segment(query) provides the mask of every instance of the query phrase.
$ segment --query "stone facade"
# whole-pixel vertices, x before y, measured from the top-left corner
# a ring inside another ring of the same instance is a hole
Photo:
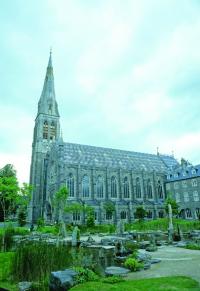
[[[95,211],[95,217],[96,223],[115,223],[120,219],[126,221],[130,221],[134,220],[134,214],[137,207],[142,205],[148,212],[149,219],[165,216],[163,204],[166,197],[165,188],[166,173],[172,168],[179,165],[172,155],[156,155],[89,146],[70,143],[65,143],[60,136],[60,129],[59,114],[55,96],[53,70],[51,56],[50,56],[42,93],[38,105],[38,111],[35,124],[32,148],[32,158],[30,179],[30,183],[34,186],[33,197],[30,207],[30,220],[36,221],[38,217],[44,216],[46,220],[52,221],[56,219],[52,206],[52,199],[56,191],[63,185],[67,185],[69,190],[69,203],[78,202],[83,205],[91,205]],[[66,221],[80,223],[86,218],[80,213],[72,213],[66,216]],[[106,213],[105,204],[108,201],[114,204],[115,210],[113,215]]]
[[[166,184],[166,190],[173,195],[171,196],[175,199],[179,206],[180,213],[180,217],[187,219],[198,219],[200,215],[200,165],[194,166],[183,160],[182,161],[181,166],[177,167],[172,171],[168,172]]]

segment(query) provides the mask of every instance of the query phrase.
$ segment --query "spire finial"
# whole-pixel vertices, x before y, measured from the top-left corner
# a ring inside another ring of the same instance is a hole
[[[50,47],[50,53],[49,58],[48,67],[51,67],[52,69],[52,47]]]

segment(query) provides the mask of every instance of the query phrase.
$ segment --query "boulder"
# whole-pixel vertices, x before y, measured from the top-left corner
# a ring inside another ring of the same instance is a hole
[[[150,269],[151,267],[151,263],[150,262],[146,262],[144,265],[144,270]]]
[[[20,282],[18,283],[19,291],[26,291],[31,290],[32,282],[24,281],[22,282]]]
[[[51,272],[49,287],[49,290],[52,291],[65,291],[70,289],[76,283],[74,278],[78,273],[75,271],[71,269],[67,269],[63,271]]]
[[[146,251],[150,252],[154,252],[158,250],[156,249],[158,249],[156,245],[151,245],[147,247],[146,250]]]
[[[107,267],[105,270],[105,274],[108,276],[123,276],[127,275],[130,271],[131,270],[122,267],[110,266],[111,267]]]
[[[136,256],[137,260],[140,262],[146,262],[150,261],[151,257],[151,255],[150,255],[145,252],[138,251],[138,252]]]
[[[161,259],[157,258],[153,258],[155,259],[151,259],[150,262],[151,264],[155,264],[161,262]]]
[[[187,242],[181,241],[175,244],[177,245],[175,246],[180,247],[186,247],[187,246]]]

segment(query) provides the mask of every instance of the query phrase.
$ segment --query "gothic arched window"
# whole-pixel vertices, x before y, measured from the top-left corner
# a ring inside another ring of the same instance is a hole
[[[160,181],[159,179],[157,185],[158,193],[158,197],[159,199],[163,199],[163,189]]]
[[[88,175],[84,175],[82,181],[82,192],[83,198],[88,198],[89,196],[89,179]]]
[[[117,198],[117,180],[115,176],[112,176],[111,179],[111,198]]]
[[[141,198],[141,189],[140,180],[138,176],[136,179],[136,198]]]
[[[188,207],[185,211],[186,218],[192,218],[192,214],[190,209]]]
[[[103,178],[100,176],[97,177],[96,187],[97,197],[99,198],[103,198]]]
[[[129,182],[127,177],[125,177],[123,181],[123,194],[124,198],[129,198]]]
[[[126,219],[127,217],[127,212],[125,211],[121,211],[120,215],[121,219]]]
[[[151,181],[152,180],[148,179],[147,184],[147,197],[148,199],[152,199],[153,198],[152,191],[152,186]]]
[[[147,213],[147,218],[152,219],[153,217],[153,212],[150,210],[148,210]]]
[[[46,121],[44,121],[43,126],[43,139],[48,139],[48,122]]]
[[[79,221],[80,221],[81,217],[80,212],[73,212],[72,217],[73,221],[76,221],[74,222]]]
[[[52,122],[50,126],[50,138],[51,140],[55,139],[56,133],[56,127],[54,122]]]
[[[70,173],[67,179],[67,187],[69,191],[69,197],[74,197],[74,178],[72,174]]]

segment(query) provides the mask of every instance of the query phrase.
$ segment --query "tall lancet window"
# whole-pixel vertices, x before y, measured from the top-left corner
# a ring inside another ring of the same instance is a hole
[[[104,195],[103,190],[103,178],[100,176],[97,177],[96,188],[97,194],[97,198],[103,198],[103,193]]]
[[[69,197],[74,197],[74,178],[72,174],[70,173],[67,179],[67,187],[69,191]]]
[[[48,139],[48,122],[46,121],[44,121],[43,128],[43,139]]]
[[[150,179],[148,179],[147,184],[147,197],[148,199],[152,199],[153,198],[152,189],[152,184]]]
[[[123,194],[124,198],[129,198],[129,182],[127,177],[125,177],[123,181]]]
[[[117,198],[117,180],[115,176],[112,176],[111,179],[111,198]]]
[[[162,185],[160,180],[159,179],[157,185],[158,193],[158,197],[159,199],[163,199],[163,190]]]
[[[50,126],[50,138],[51,140],[55,139],[56,133],[56,127],[54,122],[52,122]]]
[[[88,198],[89,196],[89,177],[86,175],[84,175],[82,181],[82,192],[83,198]]]
[[[140,180],[138,176],[136,179],[136,198],[139,198],[140,200],[141,196],[141,189]]]

